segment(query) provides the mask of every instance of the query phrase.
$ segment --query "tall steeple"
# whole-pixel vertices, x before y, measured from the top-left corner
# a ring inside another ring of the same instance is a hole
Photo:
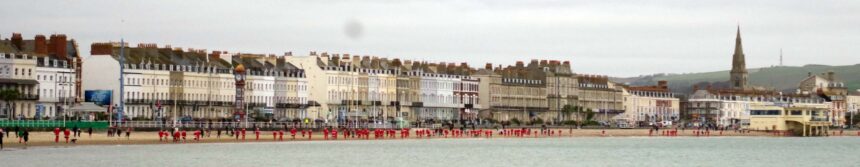
[[[740,32],[740,27],[738,26],[736,39],[736,43],[734,52],[733,57],[732,69],[730,73],[730,81],[733,89],[746,89],[748,82],[748,75],[745,64],[745,56],[743,53],[742,42]]]

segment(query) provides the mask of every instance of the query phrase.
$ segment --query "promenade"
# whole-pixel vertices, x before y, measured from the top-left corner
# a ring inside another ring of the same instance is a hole
[[[366,137],[345,137],[343,132],[339,132],[336,139],[330,134],[327,140],[322,131],[316,131],[311,134],[302,135],[299,129],[294,140],[289,130],[283,132],[283,136],[272,134],[280,131],[260,131],[259,140],[253,130],[246,131],[244,139],[229,135],[224,131],[218,136],[217,131],[212,131],[208,134],[203,135],[199,140],[195,140],[194,131],[187,131],[185,139],[174,143],[171,138],[166,136],[167,140],[159,140],[158,132],[147,131],[143,132],[132,131],[128,138],[124,133],[119,136],[108,137],[106,131],[97,131],[90,135],[85,132],[79,137],[71,137],[75,142],[66,143],[61,132],[58,143],[54,143],[55,135],[51,132],[30,132],[30,139],[26,146],[18,141],[14,133],[4,137],[4,146],[8,149],[17,149],[27,147],[58,147],[88,145],[119,145],[142,144],[182,144],[205,143],[231,143],[254,142],[280,142],[303,141],[344,140],[409,140],[432,139],[457,139],[480,138],[548,138],[603,137],[720,137],[743,136],[764,136],[783,137],[788,135],[758,131],[746,132],[741,133],[736,131],[710,131],[706,132],[688,129],[684,130],[678,129],[676,133],[672,134],[673,129],[656,131],[645,129],[567,129],[558,128],[550,130],[554,133],[540,133],[540,129],[531,129],[531,133],[514,134],[512,129],[508,130],[507,136],[503,131],[492,129],[492,135],[486,134],[491,130],[484,130],[469,136],[469,130],[462,132],[462,135],[453,135],[454,132],[444,133],[436,133],[428,129],[410,129],[408,136],[402,136],[401,130],[393,130],[393,135],[385,134],[380,137],[376,137],[371,129]],[[858,130],[842,131],[834,131],[832,136],[858,136]]]

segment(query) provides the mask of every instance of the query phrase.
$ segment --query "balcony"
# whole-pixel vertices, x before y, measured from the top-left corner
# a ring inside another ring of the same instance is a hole
[[[58,102],[68,102],[72,103],[76,101],[76,98],[72,97],[60,97],[62,98],[58,98]]]
[[[809,120],[812,121],[826,122],[830,120],[826,117],[822,117],[816,116],[817,117],[813,117]]]
[[[249,108],[256,107],[266,107],[266,104],[264,103],[247,103],[247,105]]]
[[[308,106],[307,104],[291,103],[277,103],[276,106],[276,108],[307,108]]]
[[[39,95],[25,94],[20,94],[18,97],[19,100],[39,100]]]

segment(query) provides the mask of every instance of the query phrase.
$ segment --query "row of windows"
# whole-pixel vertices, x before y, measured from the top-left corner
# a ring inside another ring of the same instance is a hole
[[[282,97],[262,96],[249,96],[248,99],[247,103],[264,103],[270,106],[276,102],[281,103],[303,103],[307,102],[307,98],[305,97]]]
[[[543,107],[547,106],[547,101],[546,99],[534,98],[519,98],[505,97],[493,96],[490,100],[491,105],[502,106],[520,106],[539,107]]]
[[[457,95],[451,96],[433,95],[429,95],[423,94],[422,97],[423,102],[428,103],[439,103],[460,104],[473,104],[477,103],[479,97],[475,96],[465,96]]]
[[[178,97],[169,97],[168,93],[164,92],[160,93],[138,92],[134,91],[126,92],[126,99],[133,99],[154,100],[158,100],[177,99],[181,100],[202,101],[207,101],[207,94],[196,94],[186,93],[179,95],[174,95]],[[233,101],[235,96],[231,95],[208,95],[212,97],[212,101]]]
[[[247,89],[263,91],[272,91],[276,89],[282,89],[286,88],[287,91],[307,91],[307,86],[305,85],[286,84],[282,83],[275,84],[265,83],[257,83],[249,82],[246,86]]]
[[[14,76],[20,76],[18,75],[27,76],[32,76],[32,68],[25,68],[27,69],[21,68],[14,68]],[[4,74],[9,75],[7,74],[12,74],[11,69],[7,64],[0,69],[0,74]]]
[[[54,81],[54,75],[37,75],[37,80],[48,81]],[[66,76],[60,75],[62,76],[57,76],[57,82],[71,82],[73,81],[73,77],[71,76]]]
[[[505,95],[518,96],[546,96],[546,90],[542,88],[538,87],[530,87],[510,86],[506,86],[495,85],[491,86],[491,91],[496,93],[497,94]]]
[[[151,86],[173,86],[194,87],[205,88],[212,87],[229,89],[234,88],[234,82],[229,79],[220,79],[221,81],[182,80],[157,79],[155,78],[130,77],[129,77],[126,80],[126,84],[132,85]]]

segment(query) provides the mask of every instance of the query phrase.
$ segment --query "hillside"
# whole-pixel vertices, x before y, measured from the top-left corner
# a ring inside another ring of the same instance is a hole
[[[832,71],[836,73],[836,79],[845,83],[849,90],[855,90],[860,89],[860,64],[855,65],[838,66],[816,65],[807,65],[799,67],[795,66],[782,66],[761,68],[749,69],[750,85],[759,86],[785,91],[792,91],[797,88],[799,82],[807,77],[809,72],[814,75]],[[729,78],[729,71],[716,71],[714,72],[693,73],[685,74],[659,74],[627,78],[613,78],[612,81],[634,85],[651,85],[656,84],[656,81],[665,80],[669,82],[669,86],[673,92],[682,93],[688,93],[692,90],[692,85],[705,82],[712,83],[719,85],[724,85]]]

